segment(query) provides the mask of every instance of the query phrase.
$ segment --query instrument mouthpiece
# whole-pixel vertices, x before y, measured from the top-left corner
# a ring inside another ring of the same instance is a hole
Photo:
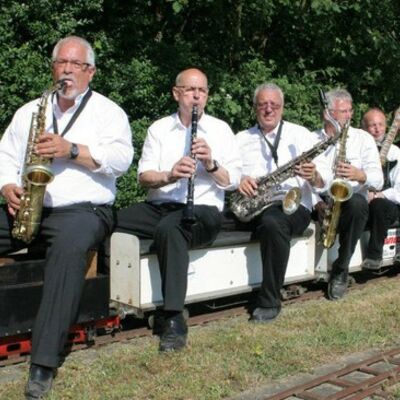
[[[61,90],[61,91],[65,88],[66,84],[66,79],[61,79],[56,82],[56,89],[57,91]]]
[[[323,108],[327,108],[328,106],[328,102],[325,94],[323,90],[321,89],[319,89],[319,97],[321,104]]]

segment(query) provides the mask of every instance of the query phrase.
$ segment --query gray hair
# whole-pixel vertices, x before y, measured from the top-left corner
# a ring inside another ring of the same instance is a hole
[[[351,94],[345,89],[341,88],[337,88],[329,91],[326,93],[326,97],[328,104],[328,109],[332,109],[333,105],[337,100],[348,101],[353,104],[353,100]]]
[[[284,104],[284,95],[282,90],[279,86],[274,83],[268,82],[269,83],[264,83],[257,86],[254,92],[253,99],[253,105],[256,105],[258,96],[261,91],[268,90],[276,91],[279,93],[282,103],[282,107]]]
[[[86,50],[86,59],[85,61],[92,66],[95,66],[95,55],[94,51],[92,47],[88,41],[80,37],[76,36],[69,36],[59,40],[55,46],[52,53],[52,61],[54,61],[57,57],[59,51],[61,47],[65,44],[69,42],[77,42],[83,46]]]

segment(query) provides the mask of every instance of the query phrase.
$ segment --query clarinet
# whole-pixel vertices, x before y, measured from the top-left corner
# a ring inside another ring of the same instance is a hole
[[[195,174],[193,174],[188,180],[186,205],[183,211],[183,215],[182,220],[185,224],[189,225],[193,225],[196,221],[194,213],[194,182]],[[197,105],[193,105],[192,114],[191,137],[191,148],[196,137],[197,135],[198,109]],[[190,153],[191,158],[195,159],[194,153]]]

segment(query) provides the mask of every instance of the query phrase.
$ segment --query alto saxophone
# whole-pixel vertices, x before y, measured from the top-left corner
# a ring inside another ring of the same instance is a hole
[[[324,141],[318,143],[313,147],[299,156],[290,161],[279,168],[272,173],[258,179],[257,184],[256,195],[253,197],[249,197],[240,193],[239,191],[234,192],[231,198],[231,210],[241,222],[248,222],[268,207],[273,204],[273,198],[277,193],[276,186],[291,177],[295,176],[295,166],[312,159],[324,151],[338,140],[340,131],[339,133],[331,137]]]
[[[53,180],[54,176],[50,166],[52,160],[40,156],[35,153],[35,146],[39,141],[39,137],[45,132],[46,116],[46,111],[48,99],[51,94],[63,88],[65,81],[61,80],[43,93],[38,104],[38,111],[32,113],[31,123],[30,128],[24,162],[22,177],[22,183],[23,193],[20,199],[21,200],[20,207],[15,216],[12,232],[12,236],[27,243],[31,242],[37,234],[40,226],[44,196],[47,184]]]
[[[327,206],[324,211],[324,217],[322,223],[321,237],[323,245],[326,249],[332,247],[335,241],[337,229],[341,212],[341,203],[348,200],[352,196],[353,192],[352,188],[348,181],[338,176],[336,171],[337,167],[340,162],[346,162],[346,144],[350,123],[350,119],[346,123],[342,130],[338,153],[334,162],[334,172],[335,170],[334,178],[328,190],[329,197]]]

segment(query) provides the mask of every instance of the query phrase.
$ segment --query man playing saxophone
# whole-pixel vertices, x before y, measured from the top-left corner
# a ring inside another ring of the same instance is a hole
[[[368,188],[374,187],[379,190],[384,182],[377,149],[372,137],[362,130],[349,126],[353,113],[353,101],[349,92],[343,89],[335,89],[326,93],[327,105],[330,116],[336,120],[342,128],[343,134],[347,135],[346,140],[338,143],[324,152],[316,159],[323,159],[332,167],[334,182],[338,183],[337,179],[342,179],[341,186],[352,193],[351,197],[340,204],[340,213],[334,215],[329,222],[333,224],[337,222],[337,232],[339,236],[339,244],[338,257],[333,263],[327,291],[328,299],[335,300],[341,299],[345,294],[348,284],[348,275],[349,263],[358,241],[365,227],[368,217],[368,205],[367,198]],[[334,134],[333,128],[324,112],[324,127],[316,132],[321,140]],[[318,203],[315,208],[319,208],[324,203]],[[326,188],[330,188],[332,182],[328,182]]]
[[[378,108],[372,108],[363,115],[361,126],[365,130],[372,135],[375,141],[379,151],[384,175],[384,185],[381,191],[368,191],[369,213],[368,225],[370,232],[370,236],[362,266],[364,269],[373,270],[379,270],[382,265],[383,246],[389,227],[400,217],[400,149],[392,143],[398,131],[400,124],[400,109],[396,111],[393,123],[387,135],[385,137],[386,127],[386,117],[383,111]]]
[[[316,164],[304,159],[287,178],[276,187],[277,192],[270,206],[264,209],[260,213],[245,224],[244,228],[252,230],[255,236],[259,238],[263,271],[263,278],[256,307],[252,314],[251,320],[260,324],[274,320],[280,312],[281,308],[280,291],[283,285],[290,251],[290,241],[294,236],[302,234],[310,222],[310,213],[312,206],[312,186],[324,187],[325,175],[330,175],[329,169],[321,163],[317,172]],[[252,199],[257,193],[259,178],[277,171],[279,167],[299,156],[318,142],[316,136],[302,126],[291,123],[282,119],[284,107],[284,96],[280,87],[273,83],[266,83],[257,87],[254,93],[253,102],[258,123],[253,127],[238,133],[236,137],[243,163],[243,174],[238,192]],[[296,201],[297,205],[288,211],[280,200],[293,188],[298,188],[301,195]]]
[[[38,113],[38,100],[31,101],[20,108],[15,114],[0,142],[0,188],[7,205],[0,208],[0,254],[5,254],[27,246],[22,241],[12,236],[13,218],[20,209],[22,194],[26,195],[21,186],[25,169],[26,149],[35,153],[35,159],[52,160],[51,167],[54,179],[46,186],[40,229],[34,242],[46,247],[42,298],[33,329],[30,373],[25,393],[27,399],[42,398],[50,389],[57,369],[61,364],[65,355],[63,351],[70,327],[75,321],[84,284],[88,251],[97,247],[112,230],[114,222],[111,206],[115,196],[115,179],[128,169],[133,156],[132,139],[128,118],[124,111],[110,100],[88,87],[96,71],[94,53],[89,43],[80,37],[71,36],[60,40],[54,48],[52,56],[52,74],[55,82],[63,81],[62,87],[51,93]],[[27,144],[32,127],[40,127],[31,142]],[[42,210],[26,210],[37,214]],[[29,219],[23,220],[21,224],[29,224]]]

